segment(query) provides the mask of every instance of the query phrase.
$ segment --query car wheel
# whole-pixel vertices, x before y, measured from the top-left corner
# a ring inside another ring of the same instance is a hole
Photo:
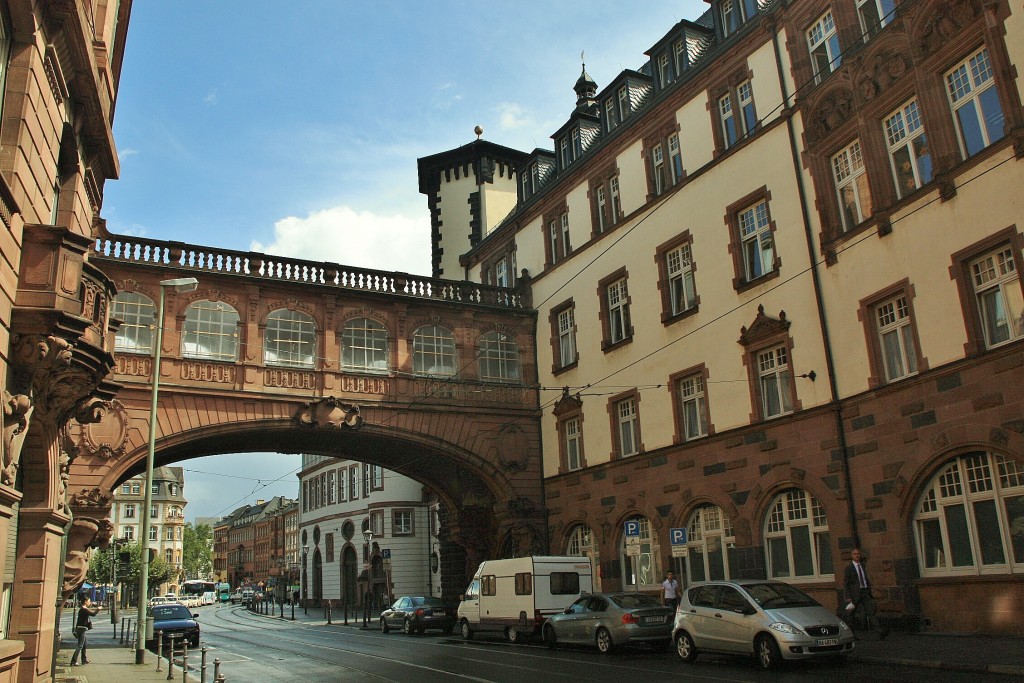
[[[507,627],[505,630],[505,634],[506,638],[509,642],[514,644],[520,642],[521,638],[519,632],[515,628],[511,627]]]
[[[403,623],[403,632],[407,635],[413,635],[416,630],[413,626],[411,620],[405,619]]]
[[[549,624],[545,624],[542,633],[544,643],[550,648],[554,648],[557,641],[557,637],[554,628]]]
[[[388,626],[384,617],[380,617],[380,632],[387,634],[390,630],[389,626]]]
[[[598,650],[603,654],[608,654],[614,649],[614,644],[610,632],[602,627],[595,632],[595,642]]]
[[[765,669],[772,669],[777,667],[781,662],[781,653],[777,643],[773,637],[766,634],[762,634],[755,643],[755,652],[760,666]]]
[[[691,636],[686,631],[680,631],[675,640],[677,653],[681,660],[687,663],[693,662],[696,658],[698,653]]]
[[[464,640],[470,640],[473,636],[473,632],[467,620],[463,619],[460,624],[460,628],[461,634]]]

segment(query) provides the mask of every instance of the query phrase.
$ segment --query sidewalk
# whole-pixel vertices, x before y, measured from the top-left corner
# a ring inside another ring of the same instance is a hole
[[[1024,678],[1024,638],[1009,636],[986,636],[926,633],[906,633],[893,631],[884,642],[867,633],[857,644],[849,666],[855,666],[858,661],[894,666],[926,668],[980,674],[1000,674]],[[145,665],[134,665],[134,648],[126,648],[114,639],[111,624],[97,621],[97,626],[89,635],[89,665],[71,668],[68,664],[76,643],[69,633],[64,634],[57,660],[58,664],[54,679],[58,683],[74,681],[80,683],[154,683],[167,680],[167,666],[164,660],[161,672],[156,672],[156,656],[147,652]],[[295,622],[325,626],[327,622],[324,608],[296,608]],[[346,627],[344,611],[335,609],[332,614],[331,624],[340,628],[363,628],[362,613],[350,612]],[[188,683],[199,683],[200,654],[196,651],[194,656],[190,653]],[[367,628],[377,630],[379,612],[373,611],[367,621]],[[213,682],[213,661],[208,664],[206,682]],[[266,619],[282,622],[279,610],[272,615],[264,615]],[[182,681],[181,668],[175,665],[174,680]],[[286,606],[284,623],[291,623],[291,609]]]

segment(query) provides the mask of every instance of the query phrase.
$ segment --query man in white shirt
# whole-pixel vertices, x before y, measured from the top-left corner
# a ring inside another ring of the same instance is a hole
[[[673,571],[668,571],[665,579],[662,584],[663,594],[663,601],[666,606],[671,606],[674,610],[678,607],[680,599],[679,592],[679,583],[674,577]]]

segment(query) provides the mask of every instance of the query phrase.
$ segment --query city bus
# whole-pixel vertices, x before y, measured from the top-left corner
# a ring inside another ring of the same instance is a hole
[[[212,581],[194,580],[187,580],[182,583],[179,593],[179,597],[183,599],[191,598],[200,600],[202,604],[212,604],[216,599],[216,583]]]

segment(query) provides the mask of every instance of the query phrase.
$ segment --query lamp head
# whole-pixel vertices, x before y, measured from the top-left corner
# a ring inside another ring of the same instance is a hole
[[[176,292],[185,293],[195,291],[198,285],[198,280],[192,276],[187,278],[180,278],[164,280],[159,283],[161,287],[172,287]]]
[[[363,531],[364,540],[368,543],[368,544],[372,542],[373,534],[369,529]]]

